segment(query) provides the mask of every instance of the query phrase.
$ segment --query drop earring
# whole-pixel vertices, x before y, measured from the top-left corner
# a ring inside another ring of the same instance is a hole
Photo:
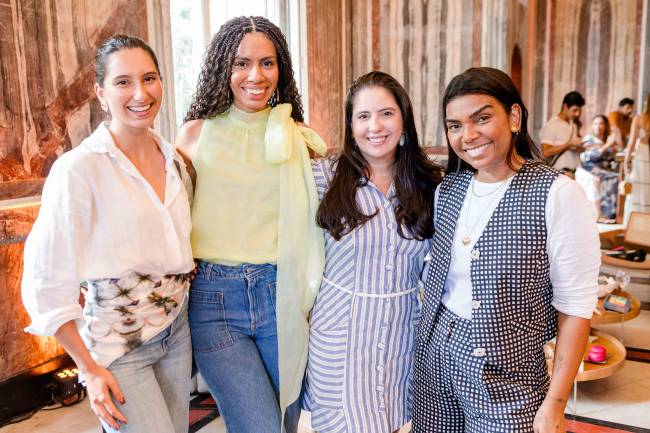
[[[406,135],[404,134],[402,134],[399,140],[399,145],[400,147],[404,147],[406,143]]]
[[[100,105],[102,110],[106,113],[108,113],[108,107],[106,103],[104,102],[106,101],[100,101]]]
[[[277,103],[278,98],[277,96],[277,87],[269,100],[268,100],[267,104],[272,107],[275,106]]]

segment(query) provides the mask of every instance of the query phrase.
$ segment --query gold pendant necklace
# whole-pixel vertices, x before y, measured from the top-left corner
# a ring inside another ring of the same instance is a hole
[[[508,178],[504,179],[497,188],[487,194],[483,195],[479,195],[475,193],[474,188],[474,183],[475,177],[472,177],[470,185],[469,198],[467,208],[467,212],[465,218],[465,229],[469,228],[469,220],[472,197],[475,196],[478,198],[486,197],[495,193],[501,189],[507,182]],[[472,239],[471,235],[473,234],[474,230],[482,219],[479,217],[466,234],[461,239],[462,244],[465,246],[469,245],[471,243]],[[496,194],[485,207],[487,210],[491,206],[498,194]]]

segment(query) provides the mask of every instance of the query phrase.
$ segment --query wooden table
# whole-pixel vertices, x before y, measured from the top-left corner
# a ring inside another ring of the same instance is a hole
[[[598,364],[584,361],[584,370],[577,373],[576,382],[582,382],[600,379],[608,377],[621,369],[624,365],[626,357],[626,350],[622,343],[614,337],[604,332],[592,328],[590,334],[598,338],[586,346],[584,358],[586,359],[589,349],[593,345],[600,345],[606,348],[607,352],[607,364]]]
[[[572,411],[574,415],[577,414],[577,383],[606,378],[619,371],[624,366],[626,358],[626,350],[622,343],[614,337],[604,332],[592,328],[589,335],[597,337],[593,342],[587,344],[583,357],[585,360],[592,345],[600,345],[606,348],[607,352],[607,363],[600,364],[583,361],[583,370],[578,372],[574,380],[573,393],[573,406]],[[547,359],[547,365],[549,372],[551,376],[553,367],[552,360]]]

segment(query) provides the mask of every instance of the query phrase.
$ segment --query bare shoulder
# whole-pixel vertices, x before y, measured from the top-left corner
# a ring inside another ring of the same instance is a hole
[[[185,122],[181,127],[175,142],[175,147],[182,151],[187,156],[191,158],[193,157],[203,124],[203,119],[196,119]]]

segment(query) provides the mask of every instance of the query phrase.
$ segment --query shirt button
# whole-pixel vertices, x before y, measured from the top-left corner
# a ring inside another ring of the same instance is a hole
[[[385,371],[384,370],[383,366],[379,365],[377,365],[376,368],[377,371],[381,373],[381,372]]]
[[[385,348],[385,344],[380,342],[380,344],[379,342],[377,346],[379,349],[383,349]]]
[[[391,207],[392,203],[389,201],[385,201],[383,206],[385,209],[389,209]]]
[[[485,348],[477,348],[473,350],[473,355],[477,357],[483,357],[486,355],[486,351]]]
[[[386,266],[386,270],[390,271],[393,270],[393,265],[389,264],[387,265]]]
[[[391,223],[389,223],[385,226],[389,229],[393,229],[395,226],[395,224]]]
[[[475,249],[474,249],[470,251],[471,258],[472,260],[476,260],[479,259],[480,255],[480,254],[479,250]]]
[[[377,391],[382,392],[384,391],[384,387],[382,386],[377,386],[376,389]]]
[[[481,302],[478,300],[473,300],[471,306],[472,304],[472,309],[479,309],[480,307]]]

